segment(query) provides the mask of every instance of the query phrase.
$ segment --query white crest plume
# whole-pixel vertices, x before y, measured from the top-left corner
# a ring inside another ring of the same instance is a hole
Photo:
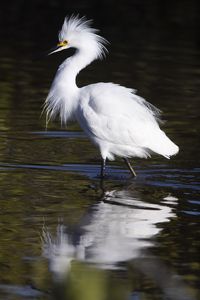
[[[88,41],[88,47],[91,47],[91,42],[93,41],[95,42],[96,50],[96,59],[100,58],[101,59],[103,58],[107,51],[105,45],[109,43],[106,39],[96,33],[100,31],[99,30],[91,27],[91,25],[93,21],[91,20],[87,20],[85,16],[81,17],[72,15],[73,16],[67,16],[64,21],[61,31],[59,33],[59,41],[62,42],[63,40],[72,41],[77,40],[79,43],[79,47],[81,43],[82,40],[85,46],[86,45]]]

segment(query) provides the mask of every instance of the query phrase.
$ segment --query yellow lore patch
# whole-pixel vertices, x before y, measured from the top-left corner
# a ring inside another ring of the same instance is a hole
[[[62,41],[57,44],[58,47],[66,46],[68,43],[68,41],[64,40],[66,41]]]

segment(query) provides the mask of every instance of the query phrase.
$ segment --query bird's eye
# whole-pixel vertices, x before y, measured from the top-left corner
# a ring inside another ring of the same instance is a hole
[[[66,40],[62,41],[60,41],[57,45],[58,47],[62,47],[67,45],[68,43],[68,41]]]

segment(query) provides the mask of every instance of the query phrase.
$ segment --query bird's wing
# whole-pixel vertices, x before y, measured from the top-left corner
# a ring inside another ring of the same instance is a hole
[[[80,107],[79,118],[82,126],[88,134],[115,144],[134,145],[145,147],[148,143],[149,138],[153,131],[153,129],[160,130],[156,118],[158,114],[157,110],[142,98],[134,94],[132,90],[113,84],[100,83],[94,85],[88,86],[83,95]]]

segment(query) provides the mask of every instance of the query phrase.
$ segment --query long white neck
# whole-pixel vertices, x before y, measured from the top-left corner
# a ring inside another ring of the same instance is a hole
[[[68,119],[72,119],[74,117],[74,113],[77,107],[79,98],[79,89],[76,84],[76,77],[79,72],[85,67],[93,61],[95,57],[91,55],[90,51],[86,51],[86,48],[81,50],[77,50],[75,54],[71,57],[67,59],[62,63],[57,72],[55,78],[53,82],[48,96],[45,103],[45,107],[47,114],[47,121],[54,118],[58,114],[60,115],[61,123],[66,123]]]
[[[94,60],[94,59],[91,55],[90,51],[85,50],[81,49],[82,50],[77,50],[73,56],[65,60],[61,65],[58,70],[58,74],[59,72],[61,77],[60,79],[64,80],[66,88],[66,89],[70,89],[74,88],[74,89],[78,88],[76,84],[76,78],[77,74]]]

